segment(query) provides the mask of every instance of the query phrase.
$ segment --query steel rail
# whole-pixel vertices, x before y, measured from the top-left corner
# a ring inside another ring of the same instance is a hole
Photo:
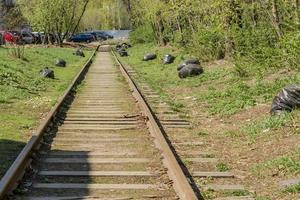
[[[98,45],[96,49],[92,55],[89,59],[84,65],[80,71],[72,81],[61,97],[57,101],[55,105],[50,111],[40,125],[35,133],[30,139],[9,169],[1,180],[0,183],[0,199],[4,199],[4,197],[10,193],[18,186],[19,182],[22,178],[27,168],[32,161],[32,157],[38,148],[43,138],[43,134],[46,129],[52,121],[62,105],[66,98],[71,92],[74,87],[79,82],[80,78],[84,76],[92,62],[92,60],[99,48]]]
[[[154,136],[157,147],[161,150],[163,157],[163,164],[167,167],[168,171],[169,178],[173,181],[175,191],[180,198],[184,200],[194,200],[202,198],[200,197],[198,198],[196,193],[193,189],[187,178],[184,173],[173,152],[170,145],[167,141],[165,132],[162,126],[141,92],[137,86],[135,82],[131,77],[127,70],[117,57],[113,50],[112,53],[118,64],[122,73],[129,85],[132,91],[142,110],[144,115],[148,120],[147,125],[149,128],[150,133]]]

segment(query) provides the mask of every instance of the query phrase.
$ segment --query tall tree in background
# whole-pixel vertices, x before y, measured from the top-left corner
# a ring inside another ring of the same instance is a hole
[[[59,44],[61,45],[64,39],[70,35],[74,34],[77,30],[90,0],[19,0],[18,3],[22,9],[21,8],[22,13],[26,18],[29,22],[32,27],[37,30],[44,31],[46,34],[51,33],[55,33],[56,38]]]
[[[131,6],[130,1],[126,0],[92,0],[88,7],[87,6],[87,11],[83,17],[82,23],[81,26],[83,29],[114,29],[118,30],[123,29],[130,29],[131,26],[130,19],[129,11]]]

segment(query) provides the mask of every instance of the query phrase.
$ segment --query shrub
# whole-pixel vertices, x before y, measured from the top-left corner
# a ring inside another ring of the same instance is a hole
[[[141,26],[132,31],[129,36],[130,40],[133,44],[144,43],[153,43],[155,40],[154,33],[152,27],[149,25],[145,25]]]
[[[196,33],[193,34],[189,44],[188,45],[189,48],[191,48],[193,53],[198,56],[204,60],[209,60],[220,59],[224,58],[225,54],[225,38],[223,33],[221,29],[217,28],[210,28],[202,27],[204,28],[199,28]]]

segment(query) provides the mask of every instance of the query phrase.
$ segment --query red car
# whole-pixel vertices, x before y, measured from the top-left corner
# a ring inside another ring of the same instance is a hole
[[[22,40],[22,34],[21,36],[20,32],[16,31],[5,31],[3,37],[5,42],[12,43],[20,43]]]
[[[13,43],[14,42],[14,38],[12,33],[8,32],[5,32],[3,37],[5,42]]]

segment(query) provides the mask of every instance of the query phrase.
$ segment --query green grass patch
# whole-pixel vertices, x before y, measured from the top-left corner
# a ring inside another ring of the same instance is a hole
[[[0,166],[0,179],[7,169],[24,146],[29,138],[30,134],[38,124],[41,115],[49,110],[56,102],[58,98],[68,86],[72,80],[90,56],[92,52],[86,51],[86,58],[79,57],[72,55],[74,49],[64,48],[31,48],[25,49],[24,59],[17,59],[9,55],[8,49],[0,48],[0,136],[0,159],[3,161]],[[39,73],[45,66],[55,71],[55,79],[42,78]],[[67,61],[67,67],[64,68],[56,67],[55,62],[58,57]]]
[[[259,177],[263,178],[269,176],[271,176],[275,174],[279,176],[282,175],[295,175],[300,173],[300,149],[290,154],[285,156],[281,156],[262,163],[256,165],[252,168],[253,174],[254,174]]]
[[[294,117],[293,113],[282,113],[281,115],[269,116],[251,123],[242,128],[242,132],[246,133],[246,134],[251,140],[255,140],[257,137],[263,134],[266,134],[271,131],[285,126],[285,125],[294,121]]]
[[[227,164],[223,163],[218,163],[216,166],[217,170],[220,172],[225,172],[230,170],[230,168]]]
[[[300,183],[292,186],[290,186],[284,189],[284,192],[289,193],[300,193]]]

